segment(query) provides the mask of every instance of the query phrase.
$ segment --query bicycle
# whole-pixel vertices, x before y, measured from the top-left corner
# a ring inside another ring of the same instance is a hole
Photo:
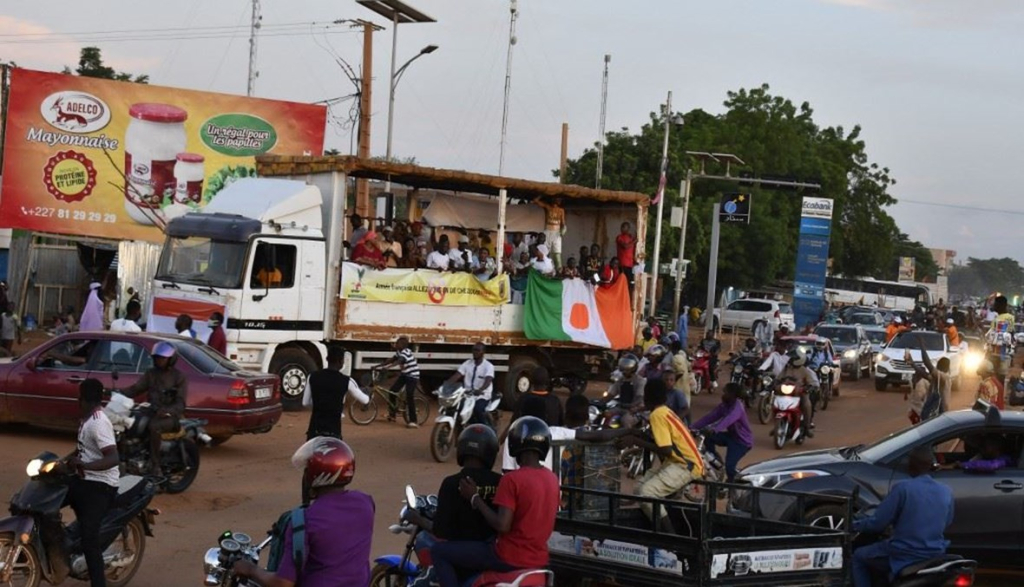
[[[408,421],[407,402],[404,388],[395,393],[388,387],[383,386],[380,382],[383,378],[381,370],[375,368],[370,371],[371,381],[365,390],[370,399],[365,405],[358,402],[351,402],[348,407],[349,416],[356,425],[368,425],[377,419],[379,409],[377,403],[377,397],[381,398],[390,411],[400,412],[403,419]],[[429,418],[430,406],[428,401],[423,393],[421,386],[417,383],[417,389],[414,395],[414,401],[418,425],[424,425]]]

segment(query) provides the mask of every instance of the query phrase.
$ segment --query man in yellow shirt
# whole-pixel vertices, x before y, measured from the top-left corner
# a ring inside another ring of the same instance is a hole
[[[639,481],[635,492],[638,496],[652,498],[665,498],[681,490],[691,482],[704,477],[704,464],[696,445],[686,426],[666,404],[668,391],[665,382],[659,379],[647,380],[644,391],[645,408],[651,411],[650,426],[653,439],[636,434],[625,439],[626,443],[646,448],[659,457],[661,465],[648,471]],[[660,531],[673,532],[670,520],[666,516],[665,508],[660,507],[657,522]],[[640,507],[649,518],[653,518],[653,504],[643,502]]]
[[[256,277],[256,281],[259,286],[269,288],[280,287],[283,281],[283,276],[281,270],[275,267],[269,268],[264,267],[260,269]]]

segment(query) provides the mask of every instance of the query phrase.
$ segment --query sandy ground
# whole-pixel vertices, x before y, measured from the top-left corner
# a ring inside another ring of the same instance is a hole
[[[299,473],[290,466],[290,455],[304,440],[307,413],[286,413],[278,426],[268,434],[236,437],[225,444],[202,452],[201,471],[194,485],[181,496],[158,495],[153,504],[164,512],[158,519],[154,537],[148,541],[143,564],[132,584],[153,587],[202,584],[202,555],[223,531],[230,529],[261,538],[280,513],[299,502]],[[395,521],[403,499],[404,485],[410,484],[421,492],[435,492],[442,478],[457,470],[455,463],[439,464],[431,459],[428,443],[430,424],[414,431],[397,424],[380,421],[362,428],[344,420],[344,436],[356,451],[358,466],[353,488],[372,494],[377,506],[372,556],[402,552],[405,536],[391,535],[386,528]],[[888,432],[904,427],[907,423],[903,392],[875,392],[869,378],[856,383],[843,381],[840,397],[816,418],[818,435],[802,447],[788,445],[786,452],[871,441]],[[28,460],[45,449],[64,454],[73,448],[72,436],[7,425],[0,428],[0,499],[6,500],[25,482],[24,467]],[[767,428],[753,421],[756,447],[743,462],[751,463],[781,454],[771,446]],[[719,396],[697,395],[693,409],[699,417],[719,402]],[[971,380],[953,398],[958,407],[970,404],[976,382]],[[592,383],[589,393],[602,391],[608,384]],[[1003,578],[991,585],[1021,583]]]

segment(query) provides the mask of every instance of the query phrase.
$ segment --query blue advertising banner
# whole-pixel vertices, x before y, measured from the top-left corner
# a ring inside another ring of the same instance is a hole
[[[805,197],[803,199],[794,283],[794,299],[793,306],[796,330],[801,330],[808,325],[814,325],[819,321],[824,305],[824,292],[828,258],[833,200],[827,198]]]

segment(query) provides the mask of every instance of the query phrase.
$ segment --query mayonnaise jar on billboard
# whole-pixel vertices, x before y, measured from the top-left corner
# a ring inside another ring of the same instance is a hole
[[[125,208],[129,216],[139,224],[153,225],[165,201],[173,199],[176,186],[174,170],[178,154],[185,150],[187,142],[185,125],[188,115],[186,111],[173,105],[153,103],[136,103],[129,108],[130,120],[125,138]]]
[[[174,170],[174,175],[176,186],[174,197],[174,202],[181,205],[199,205],[202,200],[203,185],[205,176],[205,158],[202,154],[182,152],[177,155]]]

